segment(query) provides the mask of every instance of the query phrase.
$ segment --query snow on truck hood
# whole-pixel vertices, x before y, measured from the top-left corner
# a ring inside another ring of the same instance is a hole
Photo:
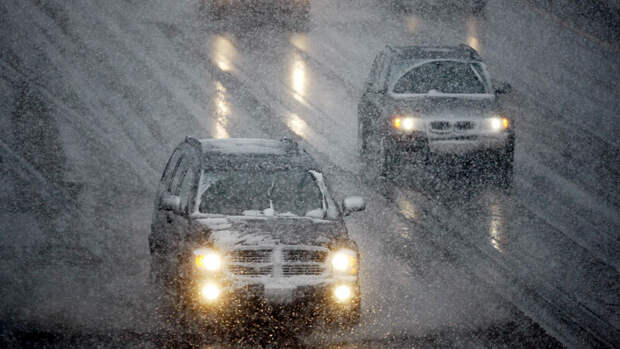
[[[241,245],[249,246],[254,245],[271,245],[279,243],[289,245],[301,244],[327,247],[329,243],[344,236],[345,232],[343,224],[337,221],[333,221],[303,217],[284,217],[280,216],[268,217],[236,216],[228,216],[213,218],[197,218],[197,223],[206,227],[210,230],[209,241],[217,248],[230,249],[234,246]]]

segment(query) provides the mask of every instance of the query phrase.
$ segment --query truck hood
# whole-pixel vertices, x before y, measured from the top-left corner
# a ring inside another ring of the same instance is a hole
[[[347,234],[343,222],[300,217],[258,217],[236,216],[227,216],[214,218],[200,218],[195,221],[207,230],[208,240],[214,247],[228,249],[237,245],[251,246],[256,245],[275,245],[273,244],[327,246],[336,240],[346,238]]]
[[[446,119],[460,119],[464,118],[469,119],[481,118],[493,116],[501,113],[501,109],[495,98],[470,99],[466,98],[450,97],[414,97],[405,99],[391,98],[389,103],[391,115],[412,116],[425,119],[433,119],[437,118]]]

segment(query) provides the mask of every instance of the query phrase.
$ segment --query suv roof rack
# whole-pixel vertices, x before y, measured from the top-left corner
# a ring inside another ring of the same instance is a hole
[[[185,141],[187,143],[193,146],[198,146],[200,147],[202,143],[201,142],[200,140],[194,137],[190,136],[186,136]]]

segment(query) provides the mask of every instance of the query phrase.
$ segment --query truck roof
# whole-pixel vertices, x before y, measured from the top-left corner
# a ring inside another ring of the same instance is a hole
[[[468,45],[462,44],[455,46],[386,46],[387,50],[392,52],[401,60],[439,59],[448,59],[471,60],[480,61],[482,60],[478,53]]]
[[[186,142],[200,149],[204,160],[202,166],[212,168],[237,167],[243,168],[255,165],[259,165],[255,162],[260,162],[260,167],[267,168],[271,167],[276,168],[291,168],[318,169],[318,165],[310,155],[296,142],[288,138],[284,138],[280,140],[249,138],[207,139],[198,139],[191,137],[187,137]]]

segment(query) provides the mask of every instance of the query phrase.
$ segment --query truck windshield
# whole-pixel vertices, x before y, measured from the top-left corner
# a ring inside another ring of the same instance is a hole
[[[260,215],[269,212],[273,214],[303,216],[315,216],[319,211],[322,216],[323,204],[323,196],[313,177],[310,172],[302,170],[255,171],[228,170],[205,173],[201,186],[203,191],[200,196],[199,212],[232,215]]]

